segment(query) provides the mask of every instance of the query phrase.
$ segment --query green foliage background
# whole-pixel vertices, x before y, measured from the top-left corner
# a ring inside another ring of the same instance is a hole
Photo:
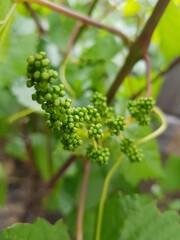
[[[0,1],[0,118],[1,122],[0,137],[6,144],[3,151],[17,161],[26,163],[28,158],[25,143],[22,136],[21,119],[17,113],[31,108],[35,113],[26,117],[27,121],[28,136],[31,140],[36,166],[43,181],[47,182],[67,160],[70,154],[63,150],[61,146],[45,126],[44,121],[44,116],[40,108],[31,99],[31,91],[25,87],[26,73],[26,58],[40,50],[46,51],[55,69],[59,71],[66,53],[70,36],[77,21],[36,5],[32,5],[37,14],[42,25],[46,32],[42,33],[24,4],[17,4],[12,1]],[[180,206],[179,199],[173,199],[168,202],[166,198],[168,193],[178,191],[180,186],[179,164],[180,160],[179,156],[170,156],[166,163],[162,165],[156,141],[151,141],[141,146],[146,157],[144,162],[132,164],[125,158],[121,167],[112,180],[104,213],[102,233],[102,240],[110,239],[117,240],[142,240],[146,239],[163,240],[178,240],[180,235],[179,217],[178,213]],[[121,39],[105,31],[92,27],[86,27],[73,48],[66,67],[66,78],[76,95],[73,106],[83,106],[89,103],[89,98],[95,90],[105,94],[114,80],[128,53],[128,48],[123,43]],[[6,229],[1,239],[53,239],[68,239],[75,234],[76,215],[83,169],[79,161],[70,167],[59,181],[45,202],[45,210],[50,211],[61,211],[64,216],[64,223],[60,220],[53,226],[41,219],[37,220],[34,224],[16,224]],[[180,33],[179,29],[180,15],[180,2],[171,0],[154,33],[149,49],[149,54],[151,58],[151,78],[155,77],[159,72],[167,67],[175,58],[180,56]],[[126,0],[116,5],[116,1],[106,1],[100,0],[93,12],[92,17],[108,25],[121,29],[130,39],[134,40],[142,30],[148,17],[154,8],[154,1]],[[119,140],[113,137],[105,143],[111,148],[110,164],[102,168],[92,164],[88,186],[85,211],[84,240],[93,240],[95,231],[97,210],[104,179],[107,173],[120,154]],[[114,105],[117,113],[126,114],[125,109],[129,98],[146,85],[145,73],[146,71],[144,61],[139,61],[134,67],[131,75],[127,76],[124,83],[118,91],[114,100]],[[6,202],[8,184],[7,177],[2,163],[0,161],[0,205],[3,206]],[[86,15],[90,1],[74,0],[70,1],[51,1],[63,4]],[[135,139],[140,138],[152,131],[144,127],[141,131],[134,124],[127,134]],[[153,181],[151,188],[147,193],[141,192],[141,183],[149,180]],[[156,99],[163,80],[159,79],[153,86],[153,95]],[[157,207],[163,203],[165,212],[161,214]],[[36,120],[36,126],[32,123]]]

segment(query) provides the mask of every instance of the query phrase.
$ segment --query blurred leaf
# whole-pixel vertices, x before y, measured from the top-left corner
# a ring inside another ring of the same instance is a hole
[[[126,16],[130,16],[138,14],[138,13],[141,9],[141,5],[139,4],[137,0],[127,0],[124,7],[123,12],[124,15]]]
[[[65,52],[67,48],[67,46],[72,30],[75,23],[75,20],[71,18],[65,17],[67,16],[60,15],[56,13],[52,13],[50,16],[49,21],[50,26],[49,33],[49,38],[51,42],[56,44],[61,52]]]
[[[121,46],[115,39],[115,37],[109,34],[102,30],[97,34],[94,44],[93,45],[93,46],[85,50],[84,49],[83,58],[93,61],[97,61],[101,59],[104,59],[101,61],[108,61],[116,54],[117,54],[119,50],[120,52]]]
[[[6,174],[2,165],[0,163],[0,206],[4,205],[6,201],[7,185],[7,181]]]
[[[1,8],[0,17],[0,62],[3,61],[4,58],[8,48],[9,44],[9,29],[11,25],[13,18],[13,14],[17,4],[13,4],[11,7],[11,0],[6,0],[8,1],[1,1],[0,4],[0,10]]]
[[[35,134],[31,134],[30,138],[31,138],[33,150],[34,156],[36,163],[36,165],[44,180],[48,180],[50,176],[50,162],[48,150],[47,143],[47,139],[46,135],[38,133],[33,133]]]
[[[179,211],[180,211],[180,200],[178,199],[174,199],[176,200],[171,200],[168,204],[168,208],[172,210]]]
[[[1,1],[0,4],[0,10],[1,8],[0,17],[0,21],[2,21],[4,19],[8,12],[12,1],[11,0],[7,0],[5,1]]]
[[[174,58],[180,55],[180,43],[179,45],[180,39],[180,32],[178,31],[179,27],[180,17],[180,5],[178,6],[177,6],[172,2],[174,1],[170,1],[170,2],[158,25],[155,32],[158,34],[159,38],[159,42],[160,48],[162,52],[168,61],[170,61]]]
[[[25,22],[27,23],[26,28],[32,29],[31,30],[31,31],[27,33],[27,31],[23,33],[24,32],[16,31],[18,26],[20,30],[22,25],[23,28],[24,17],[22,21],[18,21],[18,15],[15,22],[14,20],[10,33],[10,39],[11,43],[8,49],[8,54],[4,57],[3,62],[0,66],[0,88],[7,86],[14,82],[22,76],[26,76],[26,60],[29,55],[34,53],[37,45],[37,34],[35,31],[35,27],[33,30],[30,25],[33,20],[32,20]]]
[[[2,240],[9,240],[13,239],[22,240],[46,240],[60,240],[58,239],[66,240],[70,240],[70,238],[67,232],[67,227],[63,224],[62,220],[57,221],[54,225],[49,224],[46,220],[42,219],[38,219],[32,224],[26,224],[18,223],[13,225],[9,227],[4,231]]]
[[[180,157],[174,156],[170,156],[167,160],[164,167],[164,177],[161,181],[162,187],[163,187],[165,191],[175,191],[179,190],[180,186]]]
[[[17,136],[11,136],[11,137],[6,145],[5,149],[6,153],[17,159],[22,160],[23,160],[23,161],[27,159],[27,155],[24,142],[22,138],[16,135]]]
[[[43,112],[42,111],[41,106],[37,102],[32,100],[32,94],[34,93],[34,89],[32,88],[27,88],[26,85],[26,80],[23,76],[21,79],[19,79],[12,84],[12,90],[13,94],[17,97],[18,102],[23,106]]]

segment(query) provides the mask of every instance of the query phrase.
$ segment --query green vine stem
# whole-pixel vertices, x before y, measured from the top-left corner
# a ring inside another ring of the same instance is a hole
[[[59,72],[61,81],[64,85],[69,94],[70,94],[72,98],[76,99],[77,98],[76,95],[75,91],[74,91],[67,81],[65,72],[66,72],[67,63],[68,61],[68,57],[66,57],[63,62],[60,68],[60,71]]]
[[[167,123],[163,113],[162,112],[156,105],[153,109],[153,112],[159,117],[161,122],[161,126],[156,130],[150,134],[145,137],[140,139],[137,141],[136,142],[137,146],[138,145],[151,140],[159,136],[160,134],[164,132],[167,127]]]
[[[98,215],[97,221],[96,234],[95,240],[100,240],[100,236],[101,232],[102,221],[104,206],[107,194],[109,183],[111,178],[115,171],[119,166],[123,158],[123,156],[122,154],[119,158],[114,164],[107,175],[104,182],[102,193],[99,206]]]
[[[7,120],[8,123],[11,124],[15,121],[21,118],[33,113],[37,111],[36,109],[26,108],[28,109],[25,109],[21,111],[10,116]]]
[[[0,20],[0,25],[6,25],[14,12],[17,6],[17,3],[14,3],[9,10],[7,14],[3,20]]]
[[[102,221],[104,206],[107,195],[108,187],[112,176],[119,166],[122,161],[123,157],[123,155],[121,155],[117,161],[114,164],[107,175],[104,182],[102,193],[99,206],[97,221],[96,234],[95,240],[100,240],[100,236],[101,232]],[[157,130],[143,138],[136,142],[136,144],[140,144],[151,140],[157,137],[158,136],[166,129],[167,125],[164,115],[158,107],[154,107],[153,110],[154,113],[159,117],[161,121],[161,125],[160,126]]]

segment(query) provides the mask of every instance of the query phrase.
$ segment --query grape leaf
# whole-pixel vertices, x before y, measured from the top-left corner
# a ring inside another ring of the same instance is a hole
[[[178,6],[174,4],[171,0],[158,25],[155,32],[159,37],[159,42],[160,48],[166,59],[170,61],[171,60],[176,57],[180,55],[180,43],[179,45],[180,39],[180,32],[178,31],[179,27],[180,17],[180,5]]]
[[[108,199],[105,206],[105,210],[103,218],[102,235],[102,240],[112,239],[115,240],[153,240],[179,240],[180,231],[179,218],[178,214],[172,211],[168,211],[161,213],[156,207],[154,203],[147,198],[143,196],[136,195],[132,196],[121,196],[116,194]]]
[[[67,232],[67,228],[61,220],[57,221],[55,225],[53,225],[49,224],[46,220],[42,219],[38,219],[32,224],[27,224],[17,223],[9,227],[4,231],[3,236],[0,240],[10,240],[14,239],[21,240],[45,240],[43,239],[50,240],[57,240],[61,239],[66,240],[70,240],[70,238]]]

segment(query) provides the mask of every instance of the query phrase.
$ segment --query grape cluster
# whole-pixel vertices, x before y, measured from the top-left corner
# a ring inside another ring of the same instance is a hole
[[[112,107],[108,107],[107,102],[107,98],[100,93],[96,92],[93,95],[91,100],[92,104],[85,107],[72,107],[72,100],[69,98],[65,98],[65,93],[64,84],[57,84],[58,73],[54,70],[50,68],[50,60],[46,57],[46,53],[40,52],[31,56],[27,60],[28,64],[27,67],[27,77],[28,79],[26,83],[27,87],[34,87],[35,91],[32,95],[32,99],[38,102],[46,113],[47,118],[46,121],[47,126],[57,135],[66,150],[73,151],[83,143],[80,134],[83,130],[92,143],[88,146],[86,154],[89,159],[90,160],[100,165],[103,165],[108,163],[110,153],[109,148],[102,146],[103,140],[103,130],[108,131],[112,135],[119,135],[125,128],[125,120],[123,116],[116,115]],[[154,102],[152,98],[142,98],[137,100],[129,102],[128,107],[130,113],[133,118],[135,118],[140,125],[147,125],[150,121],[150,114],[154,105]],[[123,153],[127,155],[131,162],[136,162],[141,161],[143,157],[141,151],[137,148],[132,140],[128,138],[124,138],[120,144],[120,148]]]
[[[87,150],[87,158],[91,161],[100,165],[106,165],[108,163],[110,152],[109,153],[109,148],[105,147],[99,146],[96,148],[95,149],[93,145],[90,145]]]
[[[123,131],[125,127],[125,121],[123,116],[115,116],[111,117],[107,122],[107,125],[109,128],[111,135],[119,135],[120,131]]]
[[[27,72],[27,76],[28,78],[27,83],[27,87],[31,87],[34,86],[36,92],[32,95],[32,99],[40,104],[42,108],[47,114],[47,119],[46,123],[49,128],[57,134],[59,138],[65,149],[73,151],[83,142],[77,134],[77,129],[80,128],[87,118],[87,110],[84,108],[73,108],[71,105],[72,102],[70,98],[64,99],[61,98],[65,96],[64,85],[60,84],[55,85],[54,82],[58,76],[57,72],[51,69],[48,69],[50,62],[45,53],[43,52],[30,56],[27,60],[28,61]]]
[[[143,160],[143,155],[141,151],[137,148],[132,140],[128,138],[124,138],[121,143],[120,146],[120,150],[128,157],[131,162],[139,162]]]
[[[103,125],[99,123],[97,124],[91,124],[89,129],[88,131],[88,135],[90,139],[93,138],[98,142],[101,138],[102,140],[103,135],[102,126]]]
[[[141,98],[137,100],[131,101],[129,101],[128,105],[128,109],[132,117],[135,118],[140,125],[148,125],[150,122],[150,117],[149,115],[153,108],[155,102],[154,101],[151,97],[147,98]]]

